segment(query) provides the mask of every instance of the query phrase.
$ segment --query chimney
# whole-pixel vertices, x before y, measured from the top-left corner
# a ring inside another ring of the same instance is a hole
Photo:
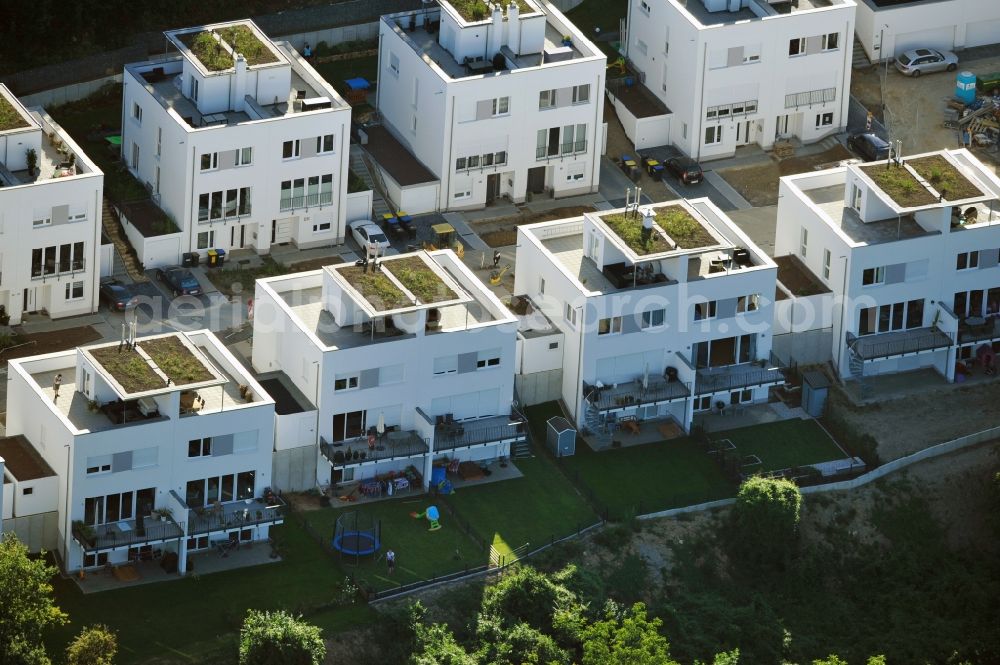
[[[499,52],[502,45],[503,17],[502,6],[499,4],[491,5],[492,11],[492,23],[488,32],[488,38],[486,58],[490,60]]]
[[[243,111],[245,108],[245,99],[247,83],[247,62],[243,54],[235,53],[235,74],[232,81],[232,97],[230,106],[233,111]]]
[[[520,35],[519,8],[516,0],[512,0],[508,6],[507,14],[508,20],[508,32],[507,45],[515,54],[520,55]]]

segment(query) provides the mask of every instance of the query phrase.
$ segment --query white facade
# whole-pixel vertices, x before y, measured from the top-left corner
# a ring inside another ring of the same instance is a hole
[[[832,291],[833,297],[825,301],[833,312],[814,312],[815,320],[829,321],[833,328],[832,357],[842,379],[931,367],[951,381],[955,375],[956,360],[972,360],[981,346],[1000,343],[997,317],[1000,312],[1000,224],[1000,180],[965,149],[908,156],[904,164],[929,156],[942,157],[982,194],[955,200],[939,200],[939,192],[927,178],[917,189],[928,191],[924,205],[902,207],[857,165],[781,178],[775,246],[775,256],[794,254]],[[796,326],[801,330],[809,327],[808,320]],[[918,166],[917,173],[928,174],[929,170]],[[886,168],[883,162],[872,167]]]
[[[853,0],[774,2],[751,0],[629,0],[627,59],[640,73],[645,86],[672,112],[661,120],[671,143],[698,160],[732,156],[737,147],[753,143],[769,149],[776,139],[794,137],[809,144],[846,128],[850,85],[855,6]]]
[[[271,41],[249,20],[167,32],[167,40],[180,51],[180,56],[126,66],[124,73],[122,155],[131,172],[148,188],[154,200],[182,231],[181,252],[205,252],[212,248],[232,249],[247,248],[267,254],[272,244],[292,242],[303,248],[340,243],[344,237],[349,150],[350,107],[287,42]],[[250,29],[270,62],[261,62],[232,51],[222,38],[218,47],[232,58],[232,66],[220,71],[209,70],[186,44],[193,35],[223,32],[234,27]]]
[[[925,47],[947,50],[956,50],[992,44],[1000,42],[1000,4],[992,0],[941,0],[930,2],[915,0],[911,2],[883,6],[876,0],[858,0],[856,35],[871,61],[880,61],[914,48]]]
[[[269,493],[274,427],[274,402],[211,332],[200,331],[139,338],[138,351],[122,350],[150,368],[156,366],[144,349],[155,340],[175,340],[205,372],[206,379],[191,383],[179,378],[152,390],[131,391],[119,382],[123,377],[109,368],[108,360],[92,355],[103,348],[118,349],[116,343],[9,361],[7,433],[23,435],[59,477],[55,495],[47,495],[58,515],[59,556],[66,572],[176,553],[179,572],[185,573],[187,553],[229,539],[266,540],[269,526],[283,521],[281,500]],[[52,381],[61,372],[62,384],[56,399]],[[171,513],[161,518],[156,512],[162,508]],[[150,369],[157,377],[164,370]]]
[[[447,1],[441,0],[439,8],[382,16],[380,27],[378,107],[383,121],[395,137],[439,180],[436,207],[441,210],[480,208],[501,196],[516,202],[547,193],[557,197],[597,191],[604,134],[603,95],[606,57],[553,6],[537,0],[528,0],[536,9],[522,14],[515,3],[500,7],[480,21],[467,21]],[[503,70],[495,71],[489,64],[503,62]],[[476,67],[488,67],[488,73],[476,73]]]
[[[365,479],[414,465],[427,485],[433,460],[442,456],[469,461],[509,456],[509,445],[526,437],[512,412],[515,359],[516,319],[450,250],[403,255],[382,261],[382,274],[402,283],[398,261],[416,260],[438,277],[441,297],[428,304],[406,295],[409,304],[382,310],[354,288],[341,271],[363,270],[352,265],[259,280],[255,295],[253,365],[258,373],[283,369],[294,385],[318,406],[318,437],[309,441],[318,455],[317,485],[324,486]],[[380,418],[387,429],[374,451],[367,440],[376,432]],[[347,450],[365,453],[365,459],[346,459]],[[439,423],[450,413],[451,426]]]
[[[53,318],[92,313],[98,308],[99,257],[102,216],[103,174],[63,130],[41,108],[27,109],[1,84],[0,105],[8,105],[21,120],[20,127],[0,131],[0,305],[10,317],[10,324],[20,323],[23,313],[45,312]],[[36,174],[28,174],[27,152],[36,153]]]
[[[626,416],[644,419],[669,418],[688,431],[694,411],[711,409],[720,401],[726,405],[767,400],[768,386],[783,382],[781,372],[770,365],[772,308],[775,291],[776,265],[707,198],[654,204],[651,210],[679,213],[699,227],[702,240],[677,247],[667,232],[666,250],[639,254],[601,217],[623,214],[621,210],[519,227],[515,292],[529,297],[563,335],[562,352],[563,384],[562,397],[578,427],[599,433],[609,421]],[[625,223],[638,229],[644,221],[634,212]],[[651,235],[664,235],[659,226]]]

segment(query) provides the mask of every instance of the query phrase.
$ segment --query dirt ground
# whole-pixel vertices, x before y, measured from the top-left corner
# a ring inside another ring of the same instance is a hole
[[[816,154],[779,160],[773,159],[765,164],[724,169],[717,172],[754,207],[776,205],[778,200],[778,177],[829,167],[842,160],[854,157],[847,149],[838,144],[827,150]]]
[[[607,146],[606,155],[613,160],[617,160],[623,154],[635,154],[636,150],[633,144],[628,138],[621,123],[611,105],[606,103],[604,109],[604,120],[608,125]],[[672,200],[678,197],[661,179],[651,177],[642,168],[640,179],[637,184],[648,198],[655,202]]]
[[[0,365],[6,365],[7,360],[23,357],[45,354],[74,348],[101,339],[101,335],[93,328],[89,326],[85,326],[56,331],[28,334],[17,334],[17,346],[0,351]]]
[[[534,213],[526,210],[520,214],[475,222],[470,224],[484,242],[491,247],[498,248],[516,244],[516,230],[517,226],[578,216],[585,212],[592,212],[596,209],[592,206],[586,205],[584,206],[567,206]]]

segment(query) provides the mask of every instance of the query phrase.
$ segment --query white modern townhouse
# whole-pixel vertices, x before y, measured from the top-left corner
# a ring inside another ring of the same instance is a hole
[[[284,521],[283,503],[269,488],[275,420],[274,402],[210,331],[152,336],[96,345],[8,362],[7,435],[31,454],[22,455],[22,470],[14,469],[14,517],[48,511],[54,531],[55,549],[64,571],[71,572],[132,561],[175,559],[178,573],[186,572],[189,554],[222,543],[267,540],[269,527]],[[15,444],[0,442],[0,451]]]
[[[511,446],[526,439],[524,420],[513,410],[516,319],[450,250],[404,254],[384,259],[377,265],[331,265],[320,270],[258,280],[256,289],[252,364],[259,373],[283,370],[288,380],[318,407],[318,436],[301,444],[315,456],[315,485],[324,487],[415,470],[427,488],[434,461],[444,459],[476,462],[500,460],[511,455]]]
[[[678,435],[690,428],[694,412],[767,400],[769,387],[784,382],[782,373],[771,361],[771,327],[777,265],[709,200],[702,198],[585,214],[579,218],[519,226],[515,292],[529,299],[562,334],[562,397],[576,425],[596,434],[613,432],[613,422],[655,420],[674,421]]]
[[[102,218],[103,174],[60,126],[41,108],[28,109],[4,86],[0,83],[0,311],[0,322],[21,323],[23,314],[41,312],[56,318],[95,312],[98,306],[99,261]]]
[[[182,253],[199,252],[203,259],[207,249],[251,249],[263,255],[274,245],[290,242],[301,248],[339,243],[344,241],[351,110],[348,104],[287,42],[270,40],[251,20],[243,20],[165,32],[166,41],[180,54],[124,67],[122,152],[129,171],[147,186],[155,203],[180,227],[180,233],[146,239],[141,256],[147,266],[177,262]]]
[[[383,16],[380,23],[378,110],[384,126],[370,138],[368,150],[380,165],[392,201],[408,212],[481,208],[502,197],[514,202],[541,195],[560,197],[597,191],[604,134],[603,95],[606,56],[554,7],[543,0],[521,0],[484,5],[480,13],[471,2],[429,1],[423,9]],[[400,152],[408,152],[414,160],[393,158]]]
[[[856,31],[858,40],[870,60],[874,62],[893,58],[900,53],[919,47],[959,51],[968,48],[1000,43],[1000,4],[992,0],[940,0],[932,2],[921,0],[858,0]]]
[[[807,144],[844,130],[847,124],[855,11],[854,0],[630,0],[625,48],[628,61],[640,73],[638,82],[670,109],[665,114],[640,121],[632,138],[637,148],[671,143],[695,159],[711,159],[732,156],[738,147],[754,143],[768,150],[778,139],[795,138]],[[629,125],[628,97],[637,93],[617,79],[609,92],[627,129]]]
[[[1000,180],[964,148],[907,156],[900,164],[866,163],[781,178],[775,246],[775,256],[794,255],[830,290],[830,295],[800,299],[794,325],[801,332],[817,326],[832,326],[832,347],[828,353],[841,378],[863,380],[867,376],[931,367],[948,380],[964,380],[967,366],[992,364],[991,351],[1000,349],[1000,275]]]

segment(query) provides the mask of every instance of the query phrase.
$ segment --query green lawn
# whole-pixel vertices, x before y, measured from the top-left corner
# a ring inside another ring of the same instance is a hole
[[[352,573],[376,589],[381,590],[482,565],[487,561],[487,554],[459,529],[448,523],[447,512],[442,515],[442,530],[429,532],[426,520],[410,518],[410,512],[421,512],[435,500],[425,495],[404,496],[393,499],[344,508],[331,508],[305,512],[303,516],[314,530],[332,538],[337,517],[346,511],[357,510],[370,515],[381,522],[381,555],[388,549],[393,549],[397,557],[397,569],[392,577],[388,576],[384,556],[362,558],[356,567],[351,558],[344,558],[341,563],[345,571]]]
[[[478,486],[459,488],[450,501],[455,510],[503,555],[529,542],[529,551],[553,539],[557,539],[596,522],[599,518],[584,498],[539,450],[535,458],[518,459],[515,464],[525,477]]]
[[[54,581],[57,604],[70,615],[71,623],[48,636],[49,653],[60,653],[68,642],[83,626],[98,622],[104,623],[119,632],[120,652],[117,664],[146,663],[162,657],[180,663],[223,662],[247,608],[282,608],[301,613],[332,630],[369,621],[372,612],[364,605],[340,607],[328,606],[345,574],[337,562],[324,552],[293,518],[272,532],[282,551],[283,561],[276,563],[107,592],[83,595],[73,581],[58,578]]]
[[[328,82],[343,96],[347,90],[344,81],[351,78],[362,77],[374,84],[378,77],[378,55],[371,55],[362,57],[327,62],[314,65],[314,67],[324,79]]]
[[[736,446],[738,454],[744,456],[754,454],[761,458],[763,471],[779,470],[849,457],[814,420],[793,419],[730,430],[713,434],[712,439],[729,439]]]
[[[613,47],[610,42],[599,40],[600,34],[619,31],[619,20],[626,17],[628,9],[628,0],[584,0],[580,5],[566,13],[567,17],[590,39],[607,54],[609,61],[621,56]],[[595,32],[595,28],[600,28],[600,33]]]

